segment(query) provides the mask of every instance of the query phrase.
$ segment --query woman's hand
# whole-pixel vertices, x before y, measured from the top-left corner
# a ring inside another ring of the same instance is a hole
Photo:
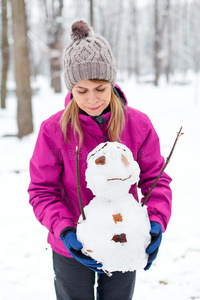
[[[75,232],[75,228],[67,230],[66,229],[65,233],[61,234],[61,236],[60,236],[64,244],[64,245],[74,259],[75,259],[90,269],[96,272],[101,273],[105,273],[101,270],[98,269],[102,268],[102,264],[101,264],[87,256],[82,253],[81,250],[83,247],[81,243],[77,240],[77,237]]]
[[[161,225],[157,222],[151,222],[151,228],[150,232],[151,236],[151,242],[147,248],[146,251],[147,254],[149,254],[148,261],[148,262],[144,270],[148,270],[151,267],[152,263],[156,258],[158,253],[159,247],[161,243],[162,237],[162,229]]]

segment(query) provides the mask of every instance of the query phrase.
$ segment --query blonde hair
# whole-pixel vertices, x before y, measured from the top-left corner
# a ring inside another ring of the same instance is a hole
[[[110,105],[111,116],[107,126],[108,132],[108,134],[110,141],[116,141],[121,142],[121,135],[125,125],[125,120],[122,101],[117,97],[112,88],[111,92],[111,96]],[[79,120],[79,107],[77,103],[73,97],[67,106],[62,116],[60,121],[61,127],[64,137],[67,142],[70,142],[68,136],[68,126],[70,121],[72,128],[73,126],[73,133],[76,139],[78,133],[79,141],[79,147],[81,147],[83,140],[83,136],[84,136]],[[98,79],[93,79],[90,81],[94,82],[107,83],[107,81],[97,80]]]

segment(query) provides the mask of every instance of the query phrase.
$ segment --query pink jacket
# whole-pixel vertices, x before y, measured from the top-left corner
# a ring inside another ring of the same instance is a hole
[[[77,191],[76,178],[76,167],[75,150],[77,143],[73,134],[73,129],[70,125],[68,137],[70,141],[70,145],[64,141],[63,136],[59,122],[64,111],[60,111],[42,123],[32,158],[30,162],[30,170],[31,180],[28,191],[30,195],[30,203],[33,207],[37,219],[49,230],[48,241],[54,251],[65,256],[70,256],[59,237],[62,230],[69,226],[76,226],[80,213]],[[141,170],[140,179],[138,186],[145,197],[148,192],[164,164],[164,160],[160,153],[159,139],[148,117],[135,109],[126,106],[125,111],[125,128],[122,135],[122,142],[131,149],[135,160],[138,162]],[[80,180],[82,199],[84,206],[88,204],[94,197],[90,189],[86,188],[85,171],[87,166],[86,159],[89,152],[100,143],[104,142],[103,133],[109,140],[106,128],[110,117],[110,111],[103,115],[106,119],[105,123],[98,126],[91,117],[84,114],[79,115],[81,127],[84,133],[84,140],[79,154]],[[159,222],[165,232],[171,213],[171,191],[169,185],[171,179],[167,174],[163,173],[151,195],[147,203],[150,220]],[[134,197],[138,200],[136,185],[133,185],[130,190]],[[72,96],[69,92],[66,98],[66,105],[70,100]],[[119,89],[125,100],[123,92]]]

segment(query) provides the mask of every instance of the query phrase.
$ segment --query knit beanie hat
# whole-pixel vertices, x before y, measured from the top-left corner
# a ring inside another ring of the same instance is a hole
[[[76,21],[72,26],[71,37],[73,41],[64,51],[64,77],[66,85],[68,90],[71,91],[74,84],[82,80],[91,79],[100,79],[105,80],[111,83],[113,87],[115,86],[116,76],[116,68],[114,58],[109,44],[101,35],[95,34],[91,27],[87,23],[83,21]]]

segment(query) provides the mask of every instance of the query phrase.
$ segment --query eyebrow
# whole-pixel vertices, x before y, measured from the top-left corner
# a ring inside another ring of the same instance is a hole
[[[77,86],[75,88],[87,89],[87,87]],[[103,86],[103,84],[100,85],[94,88],[98,88]]]
[[[78,86],[74,87],[76,88],[87,89],[84,87]]]

